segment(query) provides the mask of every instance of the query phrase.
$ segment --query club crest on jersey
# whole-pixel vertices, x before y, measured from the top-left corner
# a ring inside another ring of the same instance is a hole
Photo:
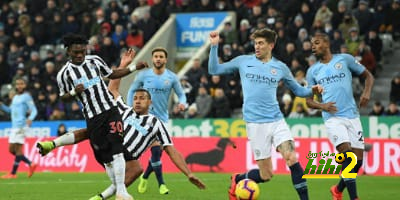
[[[275,69],[271,69],[270,73],[273,75],[276,75],[277,74],[277,70]]]
[[[164,83],[165,85],[169,85],[169,80],[165,80]]]
[[[342,67],[343,67],[341,63],[336,63],[334,67],[336,68],[334,69],[340,70],[338,69],[342,69]]]

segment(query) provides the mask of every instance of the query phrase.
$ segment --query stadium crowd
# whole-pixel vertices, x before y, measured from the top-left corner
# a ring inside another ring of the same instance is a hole
[[[237,15],[236,22],[225,22],[224,27],[220,34],[219,54],[220,60],[225,62],[239,55],[253,52],[253,45],[249,37],[254,29],[268,27],[279,33],[273,54],[289,66],[298,83],[305,84],[305,72],[316,60],[311,51],[310,36],[317,32],[327,33],[331,38],[332,53],[348,53],[353,55],[368,69],[375,75],[382,69],[382,41],[379,34],[390,34],[396,39],[400,34],[400,0],[291,0],[287,1],[275,0],[125,0],[118,1],[82,0],[7,0],[1,2],[0,23],[0,71],[1,101],[8,104],[13,93],[10,87],[18,77],[25,77],[29,82],[29,88],[38,110],[37,120],[82,120],[81,107],[77,102],[68,103],[60,102],[55,76],[67,59],[61,43],[62,36],[67,33],[81,33],[89,39],[89,54],[96,54],[103,58],[110,66],[115,66],[119,61],[120,53],[129,47],[133,47],[138,50],[150,39],[171,13],[197,12],[235,11]],[[181,83],[187,96],[189,107],[185,113],[172,109],[170,113],[172,118],[232,117],[242,106],[241,89],[238,75],[226,76],[209,76],[207,70],[207,60],[196,59],[192,67],[181,79]],[[319,110],[308,109],[304,99],[295,96],[282,85],[277,94],[285,117],[296,118],[307,116],[320,116]],[[400,104],[400,75],[395,75],[391,86],[389,110],[384,110],[380,102],[375,103],[370,115],[400,115],[398,108]],[[361,88],[354,82],[354,95],[360,95]],[[0,120],[9,120],[9,115],[0,113]]]

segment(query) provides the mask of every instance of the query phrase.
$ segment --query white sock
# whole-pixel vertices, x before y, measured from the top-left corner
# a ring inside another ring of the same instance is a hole
[[[116,188],[114,184],[111,184],[109,187],[104,190],[101,194],[104,199],[108,199],[109,198],[113,195],[115,194],[116,190]]]
[[[73,132],[68,132],[63,135],[59,137],[58,137],[55,139],[53,141],[56,147],[72,144],[74,144],[75,140],[75,137]]]
[[[106,199],[110,197],[114,194],[115,194],[115,180],[114,171],[112,163],[108,163],[104,164],[106,171],[106,173],[110,179],[112,184],[106,189],[101,193],[101,194],[105,200]]]
[[[112,163],[115,180],[116,192],[118,194],[124,195],[128,193],[127,192],[124,182],[125,178],[125,161],[122,153],[117,154],[113,155],[113,159],[115,159],[110,163]]]

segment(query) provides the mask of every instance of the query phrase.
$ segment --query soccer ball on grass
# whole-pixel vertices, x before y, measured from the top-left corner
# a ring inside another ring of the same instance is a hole
[[[258,184],[254,181],[250,179],[243,179],[237,183],[235,193],[238,200],[257,200],[260,192]]]

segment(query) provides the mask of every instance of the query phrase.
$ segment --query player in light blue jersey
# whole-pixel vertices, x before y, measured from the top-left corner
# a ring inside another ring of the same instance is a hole
[[[291,171],[293,185],[297,191],[300,199],[308,199],[308,192],[306,180],[302,178],[303,170],[296,156],[294,142],[289,129],[280,110],[276,96],[279,81],[283,81],[285,85],[293,91],[295,95],[303,97],[311,96],[313,92],[317,93],[322,91],[321,87],[315,85],[312,89],[300,86],[294,78],[289,69],[285,64],[272,56],[271,52],[274,47],[276,41],[277,35],[274,31],[267,29],[261,29],[255,31],[252,35],[252,39],[254,40],[255,54],[238,56],[227,63],[219,64],[217,55],[218,49],[219,34],[215,32],[210,33],[211,48],[209,58],[209,72],[212,74],[223,74],[232,73],[238,71],[241,79],[244,102],[243,107],[243,115],[246,122],[246,129],[251,148],[259,169],[254,169],[242,174],[236,174],[232,176],[230,189],[228,190],[230,200],[236,199],[235,192],[236,183],[243,179],[249,178],[258,183],[269,181],[272,177],[272,167],[271,154],[272,144],[281,153]]]
[[[330,44],[329,37],[325,34],[318,33],[312,39],[312,52],[320,60],[309,68],[306,77],[308,84],[313,85],[318,84],[323,86],[324,90],[321,103],[315,102],[312,97],[307,99],[307,105],[312,108],[322,109],[324,122],[327,129],[329,139],[334,145],[339,153],[344,153],[346,159],[342,165],[344,170],[350,163],[352,159],[347,157],[347,152],[354,152],[357,157],[357,163],[351,172],[357,173],[362,166],[364,145],[363,133],[357,106],[353,96],[352,85],[352,74],[365,78],[365,85],[364,90],[360,98],[360,107],[364,107],[368,104],[374,79],[370,72],[352,56],[348,54],[332,54],[330,50]],[[343,189],[347,186],[349,194],[351,200],[358,199],[356,188],[356,179],[350,178],[340,180],[339,184],[331,187],[332,198],[335,200],[341,200]]]
[[[20,161],[27,163],[29,167],[28,177],[31,177],[37,165],[33,163],[23,154],[22,147],[24,143],[25,137],[25,133],[32,123],[37,114],[37,110],[34,104],[34,102],[30,94],[25,91],[26,85],[26,81],[22,78],[18,78],[15,83],[15,87],[16,93],[12,100],[10,107],[5,105],[0,102],[0,109],[11,114],[12,127],[11,132],[9,138],[9,152],[15,156],[15,160],[10,174],[6,174],[0,177],[5,179],[16,178],[17,171]],[[27,117],[28,113],[30,115]]]
[[[153,97],[152,106],[149,112],[159,118],[165,125],[168,121],[168,101],[173,88],[179,99],[178,109],[182,111],[186,108],[186,97],[178,78],[175,73],[166,68],[168,54],[166,49],[158,47],[152,50],[152,56],[153,68],[142,71],[138,73],[135,80],[129,89],[127,97],[127,102],[129,106],[132,106],[134,91],[140,88],[143,88],[150,92],[151,96]],[[148,165],[144,173],[140,178],[140,182],[138,188],[139,193],[144,193],[147,189],[147,180],[152,171],[154,171],[159,185],[159,190],[160,194],[168,194],[169,190],[166,186],[162,176],[162,168],[161,157],[162,151],[159,143],[157,142],[152,146],[151,151],[152,155],[149,161]]]

